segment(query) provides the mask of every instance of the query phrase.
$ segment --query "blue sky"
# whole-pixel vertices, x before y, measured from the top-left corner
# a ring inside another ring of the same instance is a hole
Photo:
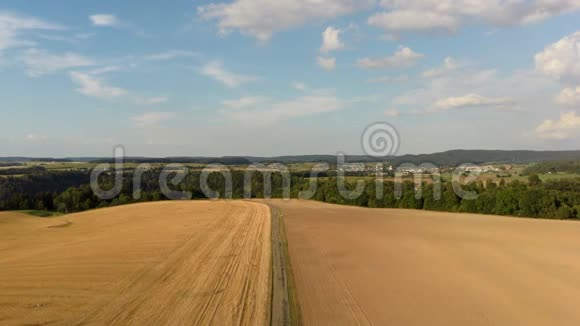
[[[387,121],[397,128],[401,138],[400,154],[434,152],[451,149],[579,149],[580,137],[580,1],[574,0],[422,0],[334,0],[138,1],[4,0],[0,6],[0,93],[1,105],[0,156],[109,156],[115,144],[124,144],[128,155],[167,156],[264,155],[362,153],[360,139],[365,127],[377,121]]]

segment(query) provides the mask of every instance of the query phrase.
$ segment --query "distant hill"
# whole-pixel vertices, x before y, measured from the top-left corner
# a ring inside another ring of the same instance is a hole
[[[71,162],[73,161],[67,158],[44,158],[22,157],[0,157],[0,162],[32,162],[30,161],[39,162]]]
[[[136,157],[128,157],[124,159],[124,162],[129,163],[163,163],[167,164],[171,163],[190,164],[212,164],[235,165],[248,165],[253,163],[251,161],[243,157],[221,157],[217,158],[207,157],[176,157],[158,158]],[[92,163],[112,163],[115,161],[110,158],[105,158],[103,159],[98,159],[89,161]]]
[[[487,163],[521,164],[559,160],[576,160],[580,159],[580,151],[535,151],[515,150],[511,151],[491,150],[452,150],[444,152],[430,154],[406,155],[391,157],[383,157],[379,158],[361,155],[351,155],[346,157],[346,162],[382,162],[387,161],[395,165],[406,163],[420,164],[423,163],[431,163],[440,166],[455,166],[466,163],[480,164]],[[262,157],[247,157],[250,161],[263,163],[268,162],[290,163],[309,162],[321,162],[336,163],[336,156],[330,155],[304,155],[300,156]]]
[[[453,150],[444,152],[430,154],[406,155],[391,157],[373,157],[362,155],[346,155],[346,162],[388,162],[394,165],[399,165],[405,163],[419,164],[424,163],[430,163],[440,166],[455,166],[466,163],[480,164],[489,163],[522,164],[552,161],[559,161],[580,160],[580,150],[574,151],[538,151],[516,150]],[[314,163],[319,162],[336,163],[338,158],[334,155],[299,155],[295,156],[264,157],[244,156],[204,157],[169,157],[165,158],[131,157],[125,158],[125,162],[138,163],[182,163],[240,165],[245,165],[255,163],[281,163],[285,164],[298,163]],[[26,162],[31,161],[52,162],[82,162],[105,163],[114,162],[111,158],[86,157],[64,158],[52,158],[0,157],[0,162]]]
[[[512,151],[490,150],[454,150],[444,152],[431,154],[411,155],[406,155],[395,158],[393,163],[415,163],[428,162],[442,166],[455,166],[466,163],[482,164],[485,163],[494,163],[521,164],[542,162],[558,160],[576,160],[580,159],[580,151],[534,151],[516,150]]]

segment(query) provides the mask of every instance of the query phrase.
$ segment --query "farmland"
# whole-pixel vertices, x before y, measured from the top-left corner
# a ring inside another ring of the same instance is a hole
[[[29,325],[52,324],[59,325],[82,324],[153,325],[170,324],[234,324],[261,325],[269,322],[270,278],[270,226],[269,209],[265,205],[243,202],[198,202],[163,202],[124,206],[97,210],[51,218],[42,218],[11,212],[0,212],[0,324],[13,325]]]
[[[341,325],[577,325],[580,321],[580,313],[577,308],[580,290],[580,254],[577,249],[580,245],[580,225],[571,222],[522,219],[475,215],[391,209],[373,209],[339,206],[315,202],[275,200],[268,202],[283,212],[289,249],[303,320],[306,325],[334,324]]]
[[[399,209],[372,209],[298,200],[265,200],[261,202],[240,201],[181,201],[144,203],[100,209],[54,217],[42,217],[41,211],[0,212],[0,324],[106,324],[141,325],[175,324],[266,325],[272,320],[302,320],[305,325],[335,324],[354,325],[489,325],[576,325],[580,320],[576,304],[580,290],[579,224],[568,221],[552,221]],[[273,301],[291,307],[287,312],[277,311]],[[281,247],[273,251],[272,242]],[[276,243],[274,233],[282,237]]]

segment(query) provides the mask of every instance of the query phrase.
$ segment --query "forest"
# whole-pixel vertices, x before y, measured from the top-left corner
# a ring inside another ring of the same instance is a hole
[[[440,196],[435,196],[438,185],[426,182],[421,184],[422,196],[416,196],[417,184],[408,181],[398,185],[391,181],[374,182],[367,181],[361,194],[350,199],[341,195],[338,185],[339,177],[335,175],[328,175],[314,179],[299,173],[290,174],[290,198],[302,198],[307,191],[316,187],[316,191],[308,199],[338,204],[377,208],[399,208],[501,215],[537,218],[564,219],[580,219],[580,179],[554,180],[542,182],[537,175],[531,174],[527,183],[516,181],[510,183],[476,182],[461,186],[463,190],[477,193],[476,199],[462,198],[456,194],[453,183],[449,181],[440,184]],[[42,210],[69,213],[104,207],[138,202],[167,200],[159,184],[161,169],[153,169],[143,173],[140,194],[134,191],[132,173],[126,171],[122,175],[122,186],[120,194],[111,200],[103,200],[94,195],[89,182],[91,172],[81,171],[50,171],[40,170],[36,173],[18,177],[0,177],[0,210]],[[209,196],[200,187],[201,171],[190,171],[176,187],[170,185],[170,190],[189,192],[183,199],[205,199]],[[231,198],[236,199],[244,198],[244,171],[231,171],[232,189]],[[263,198],[265,193],[265,175],[257,172],[251,176],[251,198]],[[216,172],[210,174],[206,181],[209,188],[221,194],[222,199],[226,189],[226,182],[221,173]],[[271,173],[271,197],[281,199],[284,195],[283,189],[284,179],[282,174]],[[115,177],[114,172],[100,176],[99,184],[104,190],[113,188]],[[357,178],[348,177],[345,183],[347,188],[354,189]],[[399,195],[395,190],[398,186],[403,190]],[[173,174],[182,172],[176,170]],[[212,198],[217,195],[209,194]]]
[[[578,174],[580,178],[580,160],[568,160],[566,161],[556,161],[544,162],[533,165],[529,167],[524,170],[524,174],[528,175],[535,174],[548,174],[563,173]]]

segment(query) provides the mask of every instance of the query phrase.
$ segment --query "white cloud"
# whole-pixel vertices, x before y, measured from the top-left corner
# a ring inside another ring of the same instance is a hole
[[[138,36],[143,37],[150,37],[150,35],[137,26],[130,22],[119,19],[118,17],[112,14],[95,14],[95,15],[88,16],[93,26],[98,27],[103,27],[121,29],[126,30],[132,32]]]
[[[512,74],[500,76],[496,69],[476,69],[472,68],[459,69],[436,78],[422,79],[423,85],[413,90],[407,91],[394,98],[393,103],[398,106],[408,106],[414,109],[427,108],[444,98],[455,97],[459,94],[485,94],[494,98],[514,98],[519,103],[536,104],[540,103],[545,106],[549,101],[549,97],[556,89],[556,83],[538,74],[525,71],[518,71]]]
[[[418,59],[422,58],[425,55],[418,53],[414,52],[413,50],[407,47],[400,46],[398,50],[391,56],[386,57],[382,58],[367,58],[359,59],[357,64],[359,67],[371,69],[374,68],[385,68],[389,69],[410,67],[414,65]]]
[[[129,101],[134,104],[145,106],[162,104],[170,100],[165,96],[143,96],[137,95],[133,92],[123,88],[110,86],[107,82],[103,75],[109,72],[119,71],[126,68],[122,66],[104,66],[102,67],[85,72],[73,71],[69,73],[70,78],[78,87],[76,91],[86,96],[109,100],[114,99],[124,99]]]
[[[172,60],[177,58],[188,57],[196,57],[200,55],[197,52],[180,50],[169,50],[167,51],[154,54],[153,54],[146,56],[147,61],[148,60],[159,61],[163,61]]]
[[[320,50],[321,52],[326,53],[344,48],[344,43],[340,39],[342,31],[339,29],[329,26],[323,31],[322,36],[322,44]]]
[[[347,107],[348,102],[338,98],[333,94],[327,94],[322,93],[318,94],[311,94],[297,98],[292,100],[275,102],[264,102],[262,108],[257,108],[253,107],[245,110],[228,110],[221,112],[227,117],[233,120],[247,124],[272,124],[283,120],[315,115],[337,111]]]
[[[445,111],[454,109],[474,107],[498,107],[511,106],[515,104],[513,100],[505,98],[490,98],[486,97],[476,94],[468,94],[468,95],[457,97],[450,97],[437,101],[431,111]]]
[[[74,38],[78,40],[86,40],[91,38],[96,35],[94,34],[96,33],[78,33],[74,35]]]
[[[133,117],[132,119],[138,127],[144,128],[149,127],[154,127],[158,126],[162,122],[169,121],[175,119],[176,114],[172,112],[147,112]]]
[[[560,104],[571,106],[580,106],[580,86],[579,86],[575,88],[566,88],[560,92],[560,93],[556,98],[556,102]]]
[[[541,52],[535,55],[535,62],[536,70],[556,80],[567,82],[575,82],[580,81],[580,31],[563,38],[557,42],[548,46]]]
[[[442,66],[437,68],[431,69],[423,72],[422,76],[425,78],[434,78],[439,77],[455,70],[459,68],[461,66],[454,59],[450,57],[446,57]]]
[[[45,141],[49,138],[48,137],[44,135],[34,134],[36,133],[31,133],[26,135],[25,140],[32,142],[38,142]]]
[[[381,5],[385,10],[372,15],[368,20],[369,24],[382,29],[391,34],[398,34],[408,32],[434,32],[439,31],[452,32],[465,25],[483,23],[498,27],[535,23],[559,15],[572,12],[580,9],[580,2],[575,0],[448,0],[382,0]]]
[[[169,98],[164,96],[159,96],[155,97],[136,97],[135,99],[135,103],[139,105],[154,105],[161,104],[166,102],[170,99]]]
[[[120,26],[121,22],[120,21],[115,15],[109,14],[94,14],[96,15],[91,15],[89,18],[94,26],[103,27],[116,27]]]
[[[331,71],[335,69],[336,67],[336,58],[332,57],[323,57],[319,56],[318,58],[317,56],[317,62],[319,66],[328,71]]]
[[[218,61],[213,61],[202,67],[201,72],[202,75],[212,78],[228,87],[232,88],[236,88],[240,86],[245,83],[253,81],[257,79],[255,76],[251,76],[235,74],[229,71],[224,68],[222,63]]]
[[[392,33],[407,31],[425,31],[429,32],[442,30],[445,31],[455,31],[457,28],[459,23],[456,17],[435,12],[411,10],[397,10],[395,11],[378,13],[368,18],[368,24],[382,29]]]
[[[127,91],[121,88],[112,87],[107,85],[102,79],[96,77],[89,74],[78,72],[71,72],[70,74],[71,80],[79,86],[76,91],[87,96],[108,99],[114,98],[126,95]]]
[[[265,97],[255,96],[250,96],[248,97],[244,97],[234,100],[224,100],[222,103],[224,107],[231,109],[241,109],[245,108],[254,107],[259,104],[261,104],[269,100]]]
[[[387,117],[394,118],[399,116],[400,114],[400,112],[396,109],[389,109],[385,111],[384,114]]]
[[[293,82],[292,85],[293,88],[300,91],[304,91],[308,90],[308,85],[302,82]]]
[[[92,60],[83,56],[73,53],[67,53],[60,55],[53,55],[43,50],[35,49],[29,49],[24,52],[22,59],[23,62],[26,66],[27,74],[31,77],[39,77],[43,75],[73,68],[91,66],[95,64]]]
[[[578,134],[578,131],[580,131],[580,115],[577,115],[576,112],[571,111],[566,113],[561,114],[560,119],[555,121],[553,120],[545,120],[542,124],[537,127],[535,131],[537,136],[541,138],[548,139],[554,139],[559,140],[568,139]]]
[[[375,4],[375,0],[247,0],[236,0],[230,3],[211,4],[198,7],[198,15],[207,20],[216,20],[221,34],[226,34],[234,30],[238,30],[243,34],[252,36],[262,41],[268,41],[274,33],[303,25],[311,21],[319,21],[334,18],[369,8]]]
[[[118,66],[105,66],[93,70],[89,73],[93,75],[98,75],[105,74],[111,72],[121,71],[125,69],[124,67]]]
[[[63,30],[64,27],[35,18],[22,16],[6,12],[0,11],[0,53],[3,50],[14,47],[29,46],[34,44],[33,42],[23,39],[22,38],[21,34],[27,31],[44,30]]]
[[[405,82],[409,80],[409,76],[405,75],[402,75],[398,76],[383,76],[375,78],[372,78],[366,81],[369,83],[390,83]]]
[[[78,33],[71,35],[59,35],[42,32],[43,33],[35,33],[34,36],[41,39],[45,40],[63,42],[71,44],[78,44],[91,38],[95,34]]]
[[[492,148],[500,146],[505,149],[523,147],[554,146],[537,142],[537,137],[534,131],[541,121],[551,118],[554,96],[562,87],[556,82],[532,71],[519,70],[509,73],[501,73],[495,70],[479,69],[472,65],[438,78],[417,80],[421,85],[414,89],[405,91],[400,95],[395,97],[388,105],[401,111],[401,119],[408,123],[420,122],[415,132],[437,135],[438,139],[435,143],[445,143],[439,149],[460,148],[468,148],[474,144],[480,147]],[[501,106],[471,107],[444,110],[434,107],[437,103],[451,97],[461,97],[466,94],[477,94],[488,99],[505,99],[506,104]]]

